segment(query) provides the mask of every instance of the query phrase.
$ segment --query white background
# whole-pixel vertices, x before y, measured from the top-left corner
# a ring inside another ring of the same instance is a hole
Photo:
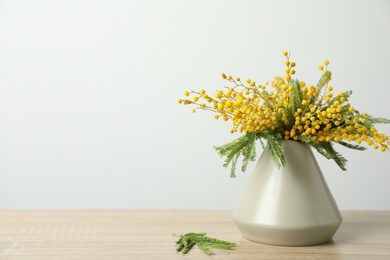
[[[222,167],[222,161],[213,149],[213,145],[221,145],[233,139],[229,123],[214,120],[209,112],[191,114],[191,108],[177,105],[177,99],[182,98],[184,90],[205,88],[211,93],[225,85],[220,76],[221,72],[262,82],[272,79],[274,75],[283,75],[284,65],[283,50],[289,50],[297,64],[297,77],[309,83],[315,83],[321,74],[316,68],[329,58],[335,92],[353,89],[351,102],[354,107],[375,116],[390,117],[390,1],[172,1],[104,1],[100,0],[26,1],[0,1],[0,209],[233,209],[254,166],[234,179],[229,179],[229,170]],[[340,209],[390,210],[390,154],[372,150],[361,152],[338,148],[349,160],[348,172],[341,171],[335,163],[316,156]],[[379,126],[385,133],[390,134],[390,126]]]

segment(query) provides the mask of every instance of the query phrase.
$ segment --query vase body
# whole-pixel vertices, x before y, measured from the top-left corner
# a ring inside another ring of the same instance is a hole
[[[328,242],[333,236],[342,222],[341,214],[324,178],[311,149],[308,145],[299,142],[280,140],[286,160],[286,166],[278,169],[272,158],[271,153],[268,147],[264,150],[251,176],[240,200],[233,212],[233,219],[241,233],[246,239],[260,243],[285,246],[304,246],[322,244]]]

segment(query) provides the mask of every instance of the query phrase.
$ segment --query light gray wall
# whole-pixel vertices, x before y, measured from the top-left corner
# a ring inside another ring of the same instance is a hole
[[[320,75],[316,67],[329,58],[335,91],[353,90],[352,103],[356,108],[377,116],[390,117],[389,101],[390,41],[390,1],[172,1],[104,1],[100,0],[32,1],[0,1],[0,209],[232,209],[237,201],[254,165],[235,179],[230,179],[228,170],[222,167],[222,161],[213,149],[214,145],[223,144],[235,138],[229,134],[230,124],[212,119],[211,113],[190,113],[191,108],[177,105],[177,99],[183,97],[184,90],[204,88],[212,92],[225,84],[219,76],[222,72],[263,82],[283,74],[284,66],[283,50],[289,50],[297,64],[297,77],[314,84]],[[364,152],[339,149],[349,160],[348,172],[342,172],[334,163],[317,156],[327,181],[341,209],[390,209],[390,189],[389,154],[371,150]],[[379,128],[390,134],[388,125]]]

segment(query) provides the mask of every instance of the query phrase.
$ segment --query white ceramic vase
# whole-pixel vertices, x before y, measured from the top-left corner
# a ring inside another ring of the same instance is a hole
[[[287,165],[278,169],[273,160],[268,146],[263,152],[251,176],[240,200],[233,212],[233,218],[243,237],[249,240],[266,244],[286,246],[304,246],[322,244],[330,241],[342,222],[342,217],[314,156],[310,146],[299,142],[282,140],[280,142],[284,150]]]

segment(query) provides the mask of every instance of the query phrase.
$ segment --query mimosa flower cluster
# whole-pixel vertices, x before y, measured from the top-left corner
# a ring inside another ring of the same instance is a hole
[[[235,171],[237,160],[240,155],[244,156],[242,170],[245,171],[249,161],[255,159],[255,141],[259,139],[264,148],[263,140],[267,142],[275,161],[279,167],[285,164],[283,152],[278,140],[283,139],[304,142],[312,146],[320,153],[329,159],[333,159],[344,171],[347,160],[334,150],[333,143],[338,143],[349,148],[360,150],[365,150],[362,143],[384,152],[389,149],[390,141],[388,136],[378,132],[374,125],[378,123],[390,123],[390,119],[382,118],[375,118],[367,114],[358,112],[349,101],[352,91],[334,93],[334,89],[330,84],[332,74],[328,67],[330,61],[326,61],[318,68],[322,75],[316,85],[309,85],[304,82],[294,78],[296,63],[290,60],[290,54],[285,51],[285,77],[277,76],[271,81],[264,84],[259,84],[249,78],[243,81],[239,78],[235,78],[222,74],[222,78],[229,82],[230,86],[226,86],[212,95],[203,89],[196,91],[185,91],[184,95],[188,98],[177,100],[180,104],[196,106],[192,111],[203,110],[213,111],[215,119],[221,119],[232,123],[231,133],[242,132],[243,136],[225,145],[216,148],[222,156],[226,157],[224,167],[233,164],[231,176],[235,176]],[[272,88],[271,92],[266,90]]]

